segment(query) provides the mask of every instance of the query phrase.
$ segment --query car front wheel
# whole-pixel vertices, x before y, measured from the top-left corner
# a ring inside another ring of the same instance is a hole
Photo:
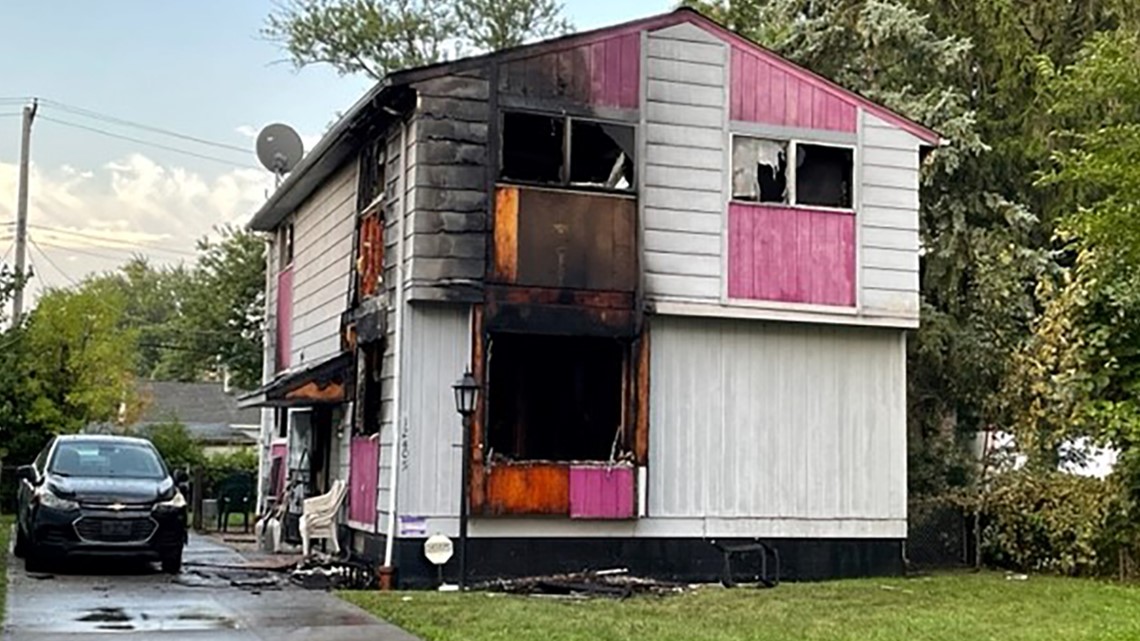
[[[45,572],[48,568],[48,561],[43,551],[31,541],[26,543],[24,559],[25,563],[25,570],[30,573],[38,573]]]
[[[15,534],[15,541],[13,551],[14,556],[18,558],[26,558],[28,546],[27,538],[18,522],[14,526],[16,531]]]

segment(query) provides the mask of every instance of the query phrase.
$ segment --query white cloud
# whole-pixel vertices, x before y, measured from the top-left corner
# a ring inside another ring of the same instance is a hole
[[[38,275],[32,286],[33,293],[43,286],[63,286],[90,273],[111,270],[134,254],[145,254],[157,263],[191,262],[196,241],[221,223],[244,224],[264,200],[274,181],[268,173],[252,169],[236,169],[217,175],[205,175],[180,167],[163,165],[137,152],[97,168],[79,168],[67,165],[51,168],[33,165],[30,180],[29,224],[31,237],[35,242],[29,253]],[[14,221],[17,173],[15,164],[0,163],[0,224]],[[0,227],[0,256],[9,248],[9,226]]]

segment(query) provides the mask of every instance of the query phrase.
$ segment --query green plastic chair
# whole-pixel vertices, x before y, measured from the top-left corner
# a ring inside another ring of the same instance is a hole
[[[224,532],[228,530],[229,515],[234,514],[243,514],[243,532],[250,533],[250,517],[254,500],[254,485],[252,476],[247,473],[236,473],[228,476],[219,483],[217,492],[218,508],[218,531]]]

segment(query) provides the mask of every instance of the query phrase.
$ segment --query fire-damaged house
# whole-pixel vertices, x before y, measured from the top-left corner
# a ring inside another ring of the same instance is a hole
[[[719,576],[723,560],[715,543],[761,539],[779,551],[785,577],[815,578],[898,572],[906,536],[905,333],[919,324],[919,152],[940,143],[939,135],[747,41],[689,9],[665,15],[476,57],[390,74],[347,112],[257,212],[250,225],[270,237],[265,386],[244,400],[264,408],[262,499],[296,518],[302,497],[324,493],[337,478],[349,482],[340,542],[394,571],[401,586],[430,584],[437,574],[422,553],[427,536],[457,533],[462,492],[470,505],[469,569],[472,579],[607,567],[695,581]],[[462,430],[451,385],[469,368],[482,388],[471,431],[469,484],[462,486]]]

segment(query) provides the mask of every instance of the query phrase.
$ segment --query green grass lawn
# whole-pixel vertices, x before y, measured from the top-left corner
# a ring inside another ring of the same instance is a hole
[[[4,622],[5,615],[7,580],[7,568],[9,544],[12,527],[14,521],[14,517],[8,516],[0,515],[0,624]]]
[[[605,600],[571,601],[474,593],[407,592],[403,593],[345,592],[342,597],[430,641],[573,641],[617,640],[691,641],[763,640],[892,641],[929,640],[965,641],[986,640],[1019,641],[1093,639],[1140,639],[1140,588],[1085,580],[1035,576],[1026,581],[1012,581],[997,573],[963,574],[903,579],[870,579],[807,584],[783,584],[773,590],[705,588],[676,597],[637,597],[627,601]]]

